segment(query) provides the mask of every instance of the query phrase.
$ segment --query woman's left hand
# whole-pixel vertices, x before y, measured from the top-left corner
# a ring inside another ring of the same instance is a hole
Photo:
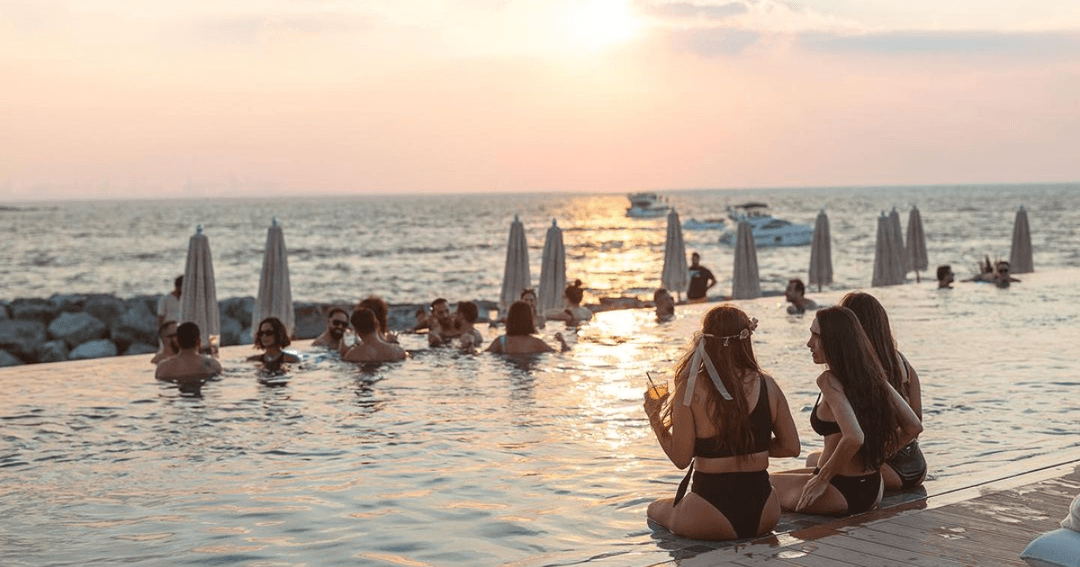
[[[802,494],[795,508],[796,511],[800,511],[808,507],[824,494],[829,486],[829,482],[824,480],[820,474],[814,474],[807,482],[804,486]]]

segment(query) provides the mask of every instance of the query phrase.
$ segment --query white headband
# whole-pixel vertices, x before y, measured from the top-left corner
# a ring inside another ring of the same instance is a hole
[[[710,337],[723,340],[723,346],[728,346],[730,339],[747,340],[758,325],[757,318],[751,318],[749,326],[743,329],[737,334],[725,336],[719,336],[703,333],[699,335],[695,349],[691,359],[690,372],[684,397],[683,404],[689,406],[692,399],[697,376],[700,372],[700,368],[703,364],[714,385],[724,400],[731,401],[733,398],[726,388],[705,349],[705,338]]]

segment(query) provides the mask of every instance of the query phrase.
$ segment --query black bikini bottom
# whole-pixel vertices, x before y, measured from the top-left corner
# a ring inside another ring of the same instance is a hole
[[[850,476],[836,475],[830,480],[830,484],[836,488],[844,497],[848,505],[847,514],[856,514],[864,512],[872,508],[876,503],[881,489],[882,483],[880,472],[875,472],[867,475],[857,476]]]
[[[908,490],[919,485],[927,473],[927,463],[916,439],[885,461],[893,469],[902,482],[901,490]]]
[[[691,463],[691,468],[681,484],[675,498],[674,505],[677,505],[685,494],[687,485],[692,475],[693,479],[692,492],[705,499],[728,519],[739,538],[749,538],[757,535],[762,512],[772,492],[772,488],[767,471],[715,473],[694,472]]]

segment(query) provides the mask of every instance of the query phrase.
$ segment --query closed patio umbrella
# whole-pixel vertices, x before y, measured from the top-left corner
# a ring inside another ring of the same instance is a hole
[[[894,206],[892,210],[889,214],[889,224],[891,232],[892,241],[894,246],[893,251],[896,256],[895,263],[899,271],[899,279],[897,283],[904,283],[907,272],[911,270],[911,266],[907,265],[907,257],[904,245],[904,233],[901,226],[899,214]]]
[[[1033,253],[1031,244],[1028,217],[1025,208],[1021,205],[1015,216],[1013,235],[1009,261],[1011,273],[1030,273],[1034,271],[1033,264]]]
[[[673,208],[667,216],[667,227],[661,279],[661,285],[670,292],[674,291],[677,297],[687,288],[689,281],[689,267],[687,263],[685,247],[679,216]]]
[[[736,247],[734,257],[734,270],[732,288],[732,299],[749,299],[756,298],[761,296],[758,264],[756,254],[756,246],[751,227],[748,222],[743,221],[738,224]]]
[[[292,301],[287,252],[282,229],[274,218],[268,230],[256,302],[254,306],[251,326],[253,335],[258,332],[259,322],[268,317],[275,317],[283,323],[290,336],[295,335],[295,316]]]
[[[181,297],[181,322],[193,322],[197,324],[201,333],[200,344],[204,349],[210,345],[210,337],[215,337],[215,343],[220,334],[220,314],[216,294],[216,286],[211,254],[208,238],[204,235],[201,224],[194,235],[190,237]]]
[[[564,307],[563,296],[566,285],[565,253],[562,232],[553,218],[551,227],[547,230],[542,257],[537,310],[539,314],[551,309],[556,309]]]
[[[907,230],[907,238],[905,247],[906,259],[906,265],[911,269],[915,271],[916,277],[916,282],[920,281],[919,272],[927,270],[928,266],[925,237],[920,213],[917,207],[913,206],[909,214]]]
[[[833,283],[833,270],[831,256],[831,238],[828,218],[823,208],[817,216],[811,246],[811,250],[808,283],[812,285],[817,284],[819,293],[824,285]]]
[[[883,211],[878,220],[877,234],[872,282],[873,287],[902,284],[903,278],[902,269],[898,263],[899,258],[893,228],[888,216]]]
[[[504,318],[510,305],[519,299],[522,291],[531,287],[531,278],[528,257],[528,251],[523,224],[516,214],[514,220],[511,224],[508,242],[506,260],[502,285],[499,302],[500,313]]]

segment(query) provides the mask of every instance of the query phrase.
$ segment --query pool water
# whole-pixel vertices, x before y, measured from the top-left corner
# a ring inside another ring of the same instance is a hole
[[[413,357],[400,364],[362,368],[320,355],[302,343],[293,347],[310,355],[279,381],[260,381],[246,346],[222,349],[225,374],[193,397],[154,379],[148,355],[2,369],[0,463],[0,563],[7,565],[123,564],[308,565],[653,565],[674,557],[645,521],[645,508],[653,499],[672,495],[681,475],[658,448],[641,409],[646,370],[668,372],[711,305],[680,306],[675,321],[658,325],[648,310],[606,311],[575,334],[549,324],[546,335],[561,329],[573,345],[572,352],[521,359],[427,348],[423,336],[402,337]],[[1026,274],[1009,289],[965,282],[946,292],[928,283],[870,289],[888,309],[900,345],[923,381],[925,428],[921,443],[932,468],[927,492],[941,492],[1075,457],[1078,453],[1080,269]],[[780,297],[737,302],[761,322],[753,338],[759,360],[783,387],[796,419],[805,454],[821,445],[807,424],[818,371],[805,348],[811,317],[787,315]],[[823,305],[838,302],[842,291],[808,294]],[[774,471],[801,465],[799,458],[773,462]]]

